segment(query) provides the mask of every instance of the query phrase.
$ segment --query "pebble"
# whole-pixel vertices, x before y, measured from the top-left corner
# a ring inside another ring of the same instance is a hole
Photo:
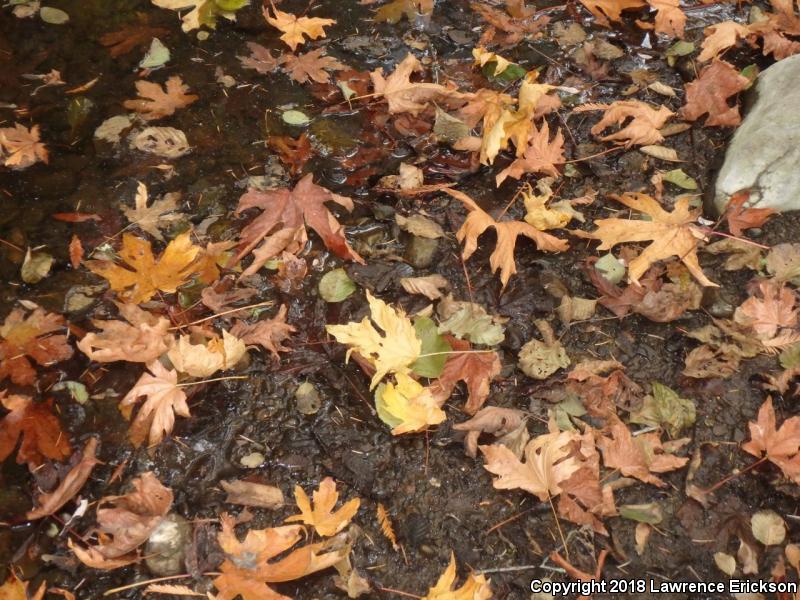
[[[184,566],[185,550],[191,534],[191,526],[184,518],[176,514],[168,514],[159,524],[149,537],[145,550],[146,557],[145,562],[151,573],[157,576],[167,576],[174,575],[184,572]]]

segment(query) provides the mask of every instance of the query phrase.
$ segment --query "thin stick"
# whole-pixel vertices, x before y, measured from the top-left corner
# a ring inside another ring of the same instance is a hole
[[[110,589],[103,592],[103,596],[107,596],[113,594],[149,585],[155,583],[172,580],[188,578],[192,576],[189,574],[181,574],[183,575],[168,576],[141,581],[115,588]]]
[[[540,565],[524,565],[520,566],[516,566],[497,568],[479,570],[474,572],[475,575],[489,574],[496,573],[515,572],[520,571],[540,568]]]
[[[181,326],[176,326],[169,329],[170,331],[182,329],[189,326],[199,324],[212,319],[229,314],[249,309],[272,305],[274,301],[267,301],[259,303],[241,307],[221,312],[186,324]]]
[[[771,246],[760,244],[752,240],[745,238],[736,236],[722,232],[717,231],[712,229],[708,232],[709,234],[728,238],[732,239],[748,244],[755,246],[762,249],[769,250]]]
[[[730,481],[752,469],[766,461],[768,457],[765,456],[757,461],[747,466],[735,473],[730,474],[710,487],[702,491],[703,494],[709,494],[715,491]]]
[[[250,377],[242,375],[243,376],[229,376],[210,379],[203,380],[195,382],[189,382],[175,385],[177,387],[185,387],[197,385],[214,382],[229,380],[236,380],[247,379]]]
[[[552,498],[548,490],[548,500],[554,516],[555,518],[558,532],[568,560],[570,559],[568,546],[561,527],[560,522],[553,503]]]
[[[624,147],[614,147],[598,153],[577,159],[565,161],[560,164],[571,164],[580,162],[588,160],[611,153],[617,151],[622,150]]]
[[[445,351],[421,354],[416,358],[423,358],[432,356],[443,355],[451,355],[469,353],[494,353],[494,350],[452,350],[450,351]]]
[[[516,520],[523,516],[527,513],[533,510],[533,508],[529,508],[514,515],[496,524],[490,528],[484,533],[487,535],[492,532],[499,528]]]
[[[379,591],[391,593],[403,596],[413,598],[420,599],[423,597],[413,594],[392,588],[380,587],[376,587]]]
[[[19,252],[23,252],[23,254],[25,250],[22,248],[2,238],[0,238],[0,243],[4,244]]]

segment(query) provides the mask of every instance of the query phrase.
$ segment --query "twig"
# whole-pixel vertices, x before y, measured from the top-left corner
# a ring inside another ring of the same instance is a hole
[[[229,314],[249,309],[272,305],[274,301],[266,301],[259,303],[241,307],[221,312],[180,326],[171,327],[169,330],[177,330],[185,328],[189,326],[199,324],[209,320]]]
[[[390,593],[412,598],[421,599],[422,597],[414,594],[391,588],[381,587],[377,587],[378,591]]]
[[[492,532],[499,528],[504,526],[516,520],[534,509],[532,507],[516,514],[496,524],[487,530],[485,533],[487,535]]]

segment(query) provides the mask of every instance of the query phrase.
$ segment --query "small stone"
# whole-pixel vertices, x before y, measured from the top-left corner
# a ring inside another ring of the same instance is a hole
[[[411,236],[406,246],[404,256],[405,260],[414,267],[419,269],[426,268],[431,265],[437,251],[439,243],[437,239],[433,239],[416,236]]]
[[[145,562],[151,573],[157,576],[167,576],[174,575],[184,572],[184,566],[185,550],[190,537],[191,527],[184,518],[176,514],[168,514],[159,524],[149,537],[144,553],[146,557]]]
[[[256,468],[262,465],[265,461],[265,456],[259,452],[254,452],[243,456],[240,460],[240,464],[247,468]]]
[[[320,394],[311,382],[303,382],[297,389],[295,393],[295,400],[298,411],[305,415],[312,415],[317,413],[321,406]]]

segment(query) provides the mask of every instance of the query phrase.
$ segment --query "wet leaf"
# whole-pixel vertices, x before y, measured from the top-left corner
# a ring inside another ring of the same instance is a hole
[[[36,372],[30,360],[40,365],[47,366],[71,358],[74,351],[68,343],[66,335],[50,335],[66,326],[63,316],[47,312],[37,307],[27,318],[23,309],[14,309],[9,313],[0,329],[0,382],[8,376],[16,385],[32,385],[36,378]]]
[[[164,317],[152,315],[133,304],[121,304],[117,305],[121,316],[126,320],[93,320],[93,325],[101,330],[100,333],[88,332],[77,344],[78,348],[92,360],[102,362],[126,361],[147,363],[167,352],[174,340],[173,336],[170,332],[171,322]]]
[[[338,268],[328,272],[320,279],[318,287],[320,295],[326,302],[333,303],[342,302],[356,291],[357,287],[355,283],[351,280],[344,269]]]
[[[282,492],[278,487],[248,481],[238,480],[221,480],[220,485],[227,494],[225,501],[226,503],[263,508],[274,510],[280,508],[284,505],[284,497]]]
[[[595,18],[598,24],[606,27],[610,27],[610,21],[621,22],[621,12],[625,10],[640,8],[646,4],[643,0],[580,0],[581,4],[589,10]]]
[[[653,525],[659,524],[663,519],[663,511],[658,503],[645,503],[647,504],[627,505],[623,505],[618,508],[620,516],[642,523]]]
[[[44,463],[46,459],[61,461],[67,458],[71,452],[68,436],[61,428],[59,419],[53,412],[53,401],[35,402],[30,397],[21,395],[9,395],[4,391],[0,391],[0,402],[8,412],[0,421],[0,462],[4,461],[14,451],[20,438],[21,443],[15,459],[18,464],[27,463],[32,470]]]
[[[0,158],[5,166],[17,170],[21,170],[29,167],[38,162],[48,163],[48,152],[44,144],[40,140],[39,127],[35,125],[28,129],[16,122],[14,127],[0,128]]]
[[[209,377],[220,370],[231,369],[239,362],[246,352],[245,342],[234,335],[223,329],[221,338],[213,338],[206,343],[193,344],[189,335],[182,335],[166,354],[178,372],[201,378]]]
[[[525,413],[520,410],[490,406],[481,409],[469,420],[453,425],[454,431],[467,431],[464,441],[466,454],[474,459],[477,454],[479,436],[483,433],[490,434],[501,437],[514,431],[525,424]],[[520,459],[522,455],[514,453]]]
[[[749,192],[740,192],[730,197],[723,217],[727,220],[731,233],[735,236],[743,236],[745,229],[760,227],[765,223],[768,218],[776,213],[775,209],[769,208],[746,207],[745,205],[749,198]]]
[[[489,395],[490,389],[490,382],[500,374],[501,364],[498,354],[493,351],[479,351],[471,349],[469,342],[452,339],[453,352],[447,356],[447,361],[438,379],[431,386],[431,390],[441,405],[451,396],[457,382],[462,381],[466,383],[468,392],[468,399],[463,409],[468,414],[474,414],[485,402]]]
[[[144,152],[154,154],[166,158],[178,158],[185,155],[192,150],[183,131],[169,127],[148,127],[133,135],[130,140],[131,147]]]
[[[462,586],[456,589],[456,562],[454,554],[451,552],[450,562],[447,568],[440,576],[437,582],[421,600],[489,600],[494,596],[489,582],[483,574],[479,575],[470,574]]]
[[[691,426],[695,423],[696,415],[695,405],[691,400],[682,398],[674,391],[665,385],[655,382],[652,387],[652,394],[645,396],[641,410],[631,413],[630,419],[632,423],[637,423],[659,427],[663,426],[672,437],[676,437],[681,430]]]
[[[776,430],[776,417],[771,398],[769,396],[759,409],[756,421],[751,421],[749,425],[751,440],[741,446],[743,450],[758,458],[765,455],[770,461],[781,469],[786,477],[792,480],[796,483],[800,483],[800,417],[794,416],[787,419]]]
[[[187,106],[198,100],[198,96],[186,93],[190,90],[183,82],[180,76],[172,76],[167,80],[163,89],[159,84],[143,80],[136,81],[136,86],[139,99],[127,100],[122,104],[127,108],[136,111],[146,120],[157,120],[173,114],[179,109]]]
[[[46,6],[42,6],[39,12],[40,19],[46,23],[50,24],[61,25],[69,22],[70,18],[68,13],[60,9]]]
[[[268,23],[282,32],[280,39],[286,43],[294,52],[299,45],[305,44],[305,36],[312,40],[326,37],[324,27],[333,25],[337,22],[333,19],[303,16],[299,17],[293,14],[281,11],[271,4],[271,12],[266,6],[262,9],[264,17]]]
[[[441,290],[449,288],[450,284],[444,277],[438,274],[418,277],[408,277],[400,278],[400,283],[404,290],[411,294],[419,294],[424,296],[430,300],[436,300],[442,297],[443,295]]]
[[[379,384],[375,392],[375,399],[377,412],[380,419],[392,428],[392,435],[398,435],[423,431],[432,425],[436,425],[444,421],[446,416],[433,396],[430,388],[424,387],[404,373],[396,373],[397,386],[391,382]]]
[[[270,319],[261,320],[253,324],[249,324],[242,321],[236,321],[231,330],[231,334],[239,338],[247,345],[259,345],[271,353],[274,358],[279,358],[279,352],[287,352],[291,349],[282,344],[297,329],[286,322],[287,306],[282,304],[275,316]]]
[[[796,302],[796,294],[788,287],[771,280],[763,280],[758,283],[756,295],[750,297],[734,312],[734,321],[739,324],[752,329],[759,339],[768,339],[774,337],[781,328],[794,328],[798,321],[798,310],[795,306]]]
[[[273,73],[280,65],[280,57],[273,57],[271,51],[261,45],[254,42],[247,42],[247,45],[251,52],[251,55],[247,57],[237,57],[245,68],[255,69],[258,73],[268,75]]]
[[[459,338],[468,340],[472,343],[493,346],[500,344],[505,338],[503,323],[504,319],[488,314],[484,308],[475,303],[453,300],[449,294],[439,303],[438,312],[441,319],[439,326],[439,333],[451,333]]]
[[[752,515],[751,520],[751,525],[753,536],[760,542],[766,546],[775,545],[781,545],[786,537],[786,524],[781,516],[772,510],[762,510]]]
[[[676,169],[663,173],[662,180],[671,183],[683,189],[690,190],[696,190],[698,187],[696,180],[689,176],[681,169]]]
[[[300,522],[313,527],[318,534],[325,537],[331,537],[346,527],[355,515],[360,505],[360,498],[354,498],[343,504],[338,510],[333,511],[339,497],[334,480],[329,476],[321,481],[318,489],[313,492],[311,502],[301,486],[295,486],[295,500],[301,513],[287,518],[286,522]]]
[[[134,208],[124,207],[123,212],[131,223],[160,241],[164,241],[161,229],[170,227],[174,222],[183,218],[183,214],[169,214],[178,210],[177,200],[180,198],[180,194],[171,193],[165,194],[162,198],[153,201],[149,207],[147,206],[148,200],[148,190],[144,183],[138,181]]]
[[[32,285],[38,283],[48,275],[53,263],[53,256],[47,252],[41,251],[31,252],[30,247],[26,253],[20,272],[20,276],[24,282]]]
[[[538,320],[536,324],[545,340],[530,339],[519,351],[519,368],[528,376],[538,380],[544,380],[558,370],[569,366],[570,360],[562,344],[556,339],[550,326],[546,321]]]
[[[145,55],[139,63],[139,67],[145,69],[153,69],[161,67],[169,61],[171,57],[170,50],[157,38],[153,38],[149,48]]]
[[[598,138],[604,141],[614,141],[623,145],[627,148],[633,145],[652,145],[663,141],[664,137],[659,130],[674,113],[662,105],[656,109],[645,103],[635,100],[622,100],[607,104],[588,104],[580,106],[573,110],[577,113],[600,110],[604,111],[603,118],[591,128],[591,134],[597,135],[610,126],[627,124],[620,131]]]
[[[749,26],[740,24],[730,20],[717,23],[704,29],[705,38],[701,45],[702,51],[696,59],[700,62],[704,62],[717,57],[726,50],[736,45],[737,41],[742,38],[749,36],[752,32]]]
[[[410,79],[413,73],[421,71],[422,67],[419,61],[414,55],[409,53],[397,66],[394,72],[386,78],[381,67],[370,74],[372,81],[375,95],[383,97],[387,101],[389,114],[408,113],[415,115],[427,107],[428,103],[436,99],[444,99],[448,97],[458,95],[456,91],[441,85],[432,83],[412,83]]]
[[[295,401],[298,411],[305,415],[312,415],[317,413],[321,407],[321,401],[320,394],[312,383],[307,381],[300,384],[295,392]]]
[[[734,575],[736,568],[736,560],[732,555],[722,552],[717,552],[713,555],[716,566],[724,573],[730,577]]]
[[[715,60],[701,71],[698,78],[686,85],[686,104],[681,110],[681,117],[688,121],[695,121],[705,114],[709,115],[705,122],[705,126],[736,126],[742,121],[737,104],[730,106],[728,100],[749,86],[749,80],[741,75],[733,66],[723,60]]]
[[[436,239],[444,237],[445,233],[441,226],[431,219],[419,214],[415,214],[407,217],[396,213],[395,218],[397,223],[400,228],[416,236],[431,239]]]
[[[412,364],[411,369],[415,374],[423,377],[434,378],[441,374],[447,360],[451,347],[443,337],[439,334],[437,326],[429,317],[416,317],[414,321],[414,327],[417,338],[421,341],[421,356]]]
[[[344,70],[348,67],[332,57],[324,55],[325,49],[320,48],[300,55],[288,54],[281,55],[279,61],[292,79],[299,83],[305,83],[309,81],[314,81],[320,83],[330,83],[330,71]]]

